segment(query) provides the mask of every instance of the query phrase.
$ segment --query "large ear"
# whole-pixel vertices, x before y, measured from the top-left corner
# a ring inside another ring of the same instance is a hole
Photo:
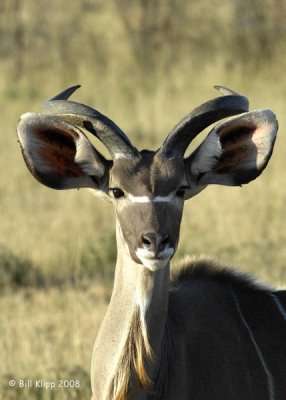
[[[267,165],[272,153],[278,127],[278,123],[275,116],[271,110],[260,110],[258,111],[248,112],[235,117],[230,118],[213,129],[202,143],[185,161],[186,168],[190,187],[189,197],[193,196],[210,184],[217,184],[231,186],[237,186],[248,183],[258,177]]]
[[[51,188],[56,189],[89,188],[104,191],[106,191],[108,184],[108,172],[111,162],[107,160],[95,149],[81,130],[73,125],[66,122],[57,117],[43,114],[27,113],[21,116],[17,129],[18,135],[24,158],[28,168],[34,177],[43,184]]]

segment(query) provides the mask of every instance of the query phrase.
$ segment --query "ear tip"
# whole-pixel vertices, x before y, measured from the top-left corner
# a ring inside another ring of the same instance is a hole
[[[268,109],[264,110],[265,113],[268,118],[274,122],[278,122],[277,119],[276,115],[272,110]]]
[[[27,120],[30,120],[34,118],[37,114],[38,113],[31,112],[28,112],[21,114],[19,120],[19,122]]]
[[[270,118],[271,116],[271,121],[276,128],[276,130],[278,130],[279,124],[277,117],[273,111],[271,110],[267,110],[269,114]]]
[[[17,134],[19,138],[25,133],[25,131],[26,127],[31,125],[34,121],[36,114],[37,113],[30,112],[26,112],[20,116],[17,126]]]
[[[277,131],[279,126],[278,120],[275,113],[272,110],[268,109],[265,109],[261,110],[257,110],[256,112],[258,116],[258,118],[267,123],[273,126],[273,130]],[[254,112],[255,114],[255,111]]]

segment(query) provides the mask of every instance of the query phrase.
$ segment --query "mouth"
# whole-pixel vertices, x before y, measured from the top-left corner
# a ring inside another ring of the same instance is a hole
[[[157,254],[146,249],[142,248],[138,248],[136,252],[136,255],[143,265],[145,267],[152,271],[156,271],[161,269],[165,267],[168,262],[173,255],[175,251],[174,248],[170,248],[168,247],[162,251]]]

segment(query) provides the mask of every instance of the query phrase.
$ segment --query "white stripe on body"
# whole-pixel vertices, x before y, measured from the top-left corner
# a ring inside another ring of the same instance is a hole
[[[270,292],[269,295],[272,299],[274,303],[279,311],[284,320],[286,320],[286,312],[284,307],[280,301],[274,293]]]
[[[249,326],[242,313],[238,299],[234,292],[232,294],[234,298],[235,302],[236,308],[241,319],[255,348],[257,354],[261,364],[265,372],[267,380],[268,394],[268,396],[269,400],[275,400],[275,395],[274,382],[273,377],[268,367],[265,359],[262,353],[260,348],[255,339],[255,337]]]

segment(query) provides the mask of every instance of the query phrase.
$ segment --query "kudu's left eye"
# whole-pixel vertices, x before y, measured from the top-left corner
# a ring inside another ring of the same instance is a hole
[[[112,192],[113,196],[116,199],[120,199],[118,198],[124,197],[124,192],[119,188],[110,188],[109,190]]]

